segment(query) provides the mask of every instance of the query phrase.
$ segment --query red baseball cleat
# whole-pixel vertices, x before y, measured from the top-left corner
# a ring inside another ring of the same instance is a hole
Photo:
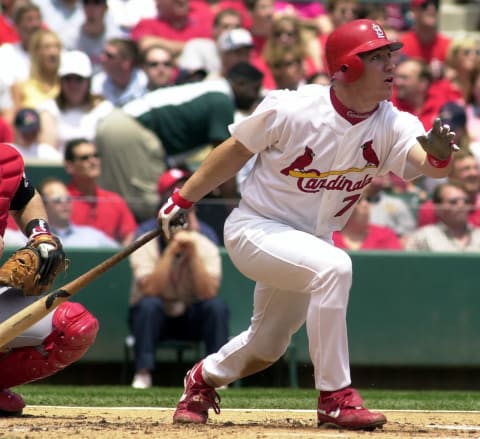
[[[373,430],[378,427],[382,427],[387,421],[385,416],[380,413],[371,412],[367,409],[363,407],[363,401],[359,394],[355,389],[347,387],[341,390],[330,392],[320,392],[317,411],[318,421],[318,426],[343,428],[353,430]]]
[[[25,407],[25,403],[20,395],[13,392],[8,389],[2,389],[0,392],[0,417],[15,416],[20,416],[24,407]]]
[[[206,424],[208,417],[208,409],[212,407],[216,415],[220,413],[219,403],[221,399],[213,387],[206,384],[202,376],[202,361],[193,366],[193,368],[187,372],[184,381],[185,390],[178,404],[173,417],[173,423],[179,423]]]

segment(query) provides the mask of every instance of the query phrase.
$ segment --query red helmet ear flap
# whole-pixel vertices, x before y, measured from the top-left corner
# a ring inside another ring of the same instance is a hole
[[[333,79],[337,79],[341,80],[345,82],[351,82],[361,77],[364,69],[364,65],[362,59],[357,55],[348,55],[338,60],[337,71],[333,72]]]

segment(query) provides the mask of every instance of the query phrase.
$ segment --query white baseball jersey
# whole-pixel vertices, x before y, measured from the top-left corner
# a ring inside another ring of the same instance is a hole
[[[257,212],[262,216],[290,225],[300,230],[329,239],[333,231],[342,229],[364,189],[372,180],[373,176],[385,174],[390,171],[407,180],[417,176],[414,170],[407,166],[407,155],[412,146],[417,142],[416,137],[425,133],[423,126],[417,118],[408,113],[399,111],[389,101],[382,102],[374,113],[354,126],[337,112],[331,102],[329,86],[306,85],[296,91],[276,90],[269,93],[252,115],[239,122],[229,126],[231,134],[253,153],[259,153],[254,167],[244,183],[241,205]]]

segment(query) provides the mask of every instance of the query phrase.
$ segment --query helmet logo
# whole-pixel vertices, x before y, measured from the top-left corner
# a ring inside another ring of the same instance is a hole
[[[385,39],[386,37],[383,30],[381,26],[375,23],[372,24],[372,29],[376,34],[378,39]]]

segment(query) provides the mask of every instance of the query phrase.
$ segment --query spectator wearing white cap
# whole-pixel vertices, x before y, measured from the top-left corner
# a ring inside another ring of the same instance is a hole
[[[239,28],[224,32],[220,36],[218,42],[218,46],[222,65],[221,74],[223,76],[235,65],[241,62],[250,62],[254,45],[252,37],[248,30],[242,28]]]
[[[177,78],[177,83],[194,82],[203,79],[217,79],[225,77],[228,71],[237,64],[242,63],[249,63],[253,52],[253,40],[249,31],[242,28],[235,28],[223,32],[219,37],[216,43],[217,50],[220,61],[220,67],[218,71],[208,73],[199,68],[195,69],[192,67],[190,71],[181,70],[180,74]],[[204,72],[203,77],[197,73]]]
[[[74,138],[83,137],[93,141],[98,121],[112,111],[113,105],[102,97],[94,95],[90,92],[90,85],[92,73],[92,67],[89,57],[82,51],[73,50],[62,53],[59,71],[60,81],[60,92],[56,98],[44,102],[39,108],[41,123],[41,129],[40,140],[53,145],[62,153],[66,142]]]
[[[249,63],[252,56],[253,46],[253,41],[249,31],[242,28],[236,28],[225,31],[219,36],[216,44],[219,58],[220,58],[220,69],[215,72],[210,72],[205,79],[215,79],[224,78],[229,70],[235,65],[241,63]]]
[[[178,66],[181,71],[189,73],[202,70],[209,74],[220,74],[222,65],[217,44],[218,39],[222,33],[233,29],[242,27],[242,17],[238,10],[228,8],[222,10],[215,15],[213,25],[213,38],[193,38],[186,42],[180,55],[178,61]]]

